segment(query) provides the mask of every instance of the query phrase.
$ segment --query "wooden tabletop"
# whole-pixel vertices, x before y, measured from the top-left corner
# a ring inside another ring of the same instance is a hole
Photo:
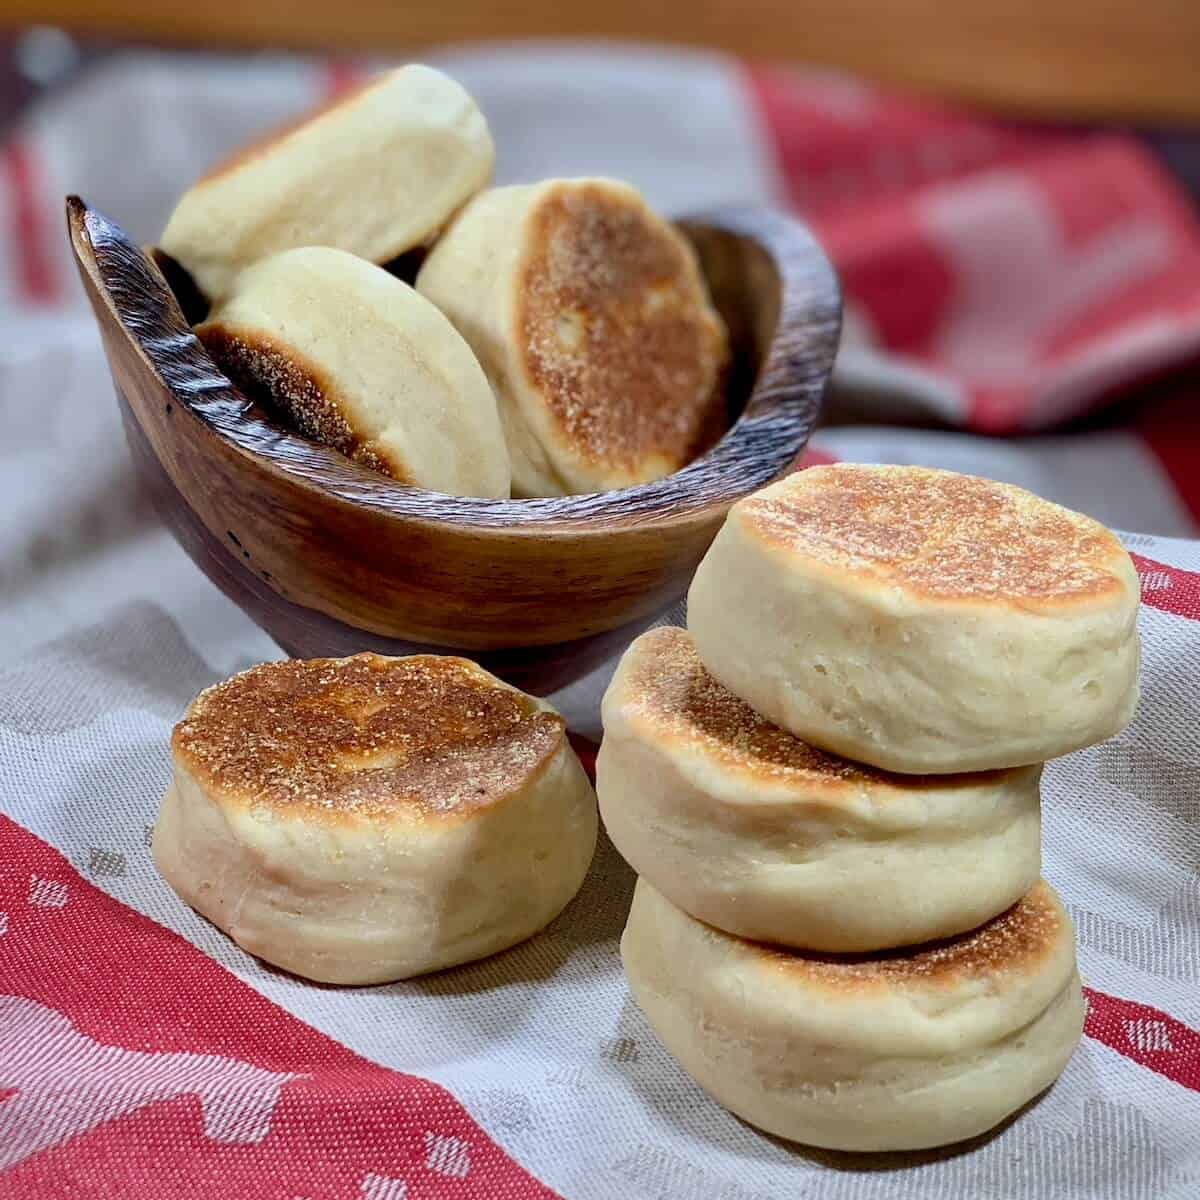
[[[546,0],[451,0],[439,3],[398,3],[394,0],[301,0],[207,0],[199,4],[164,3],[160,0],[5,0],[0,25],[53,24],[96,35],[186,44],[398,51],[449,41],[547,36],[635,38],[720,48],[757,59],[827,64],[1006,111],[1053,117],[1121,118],[1162,122],[1200,120],[1200,0],[851,0],[607,0],[591,4]]]

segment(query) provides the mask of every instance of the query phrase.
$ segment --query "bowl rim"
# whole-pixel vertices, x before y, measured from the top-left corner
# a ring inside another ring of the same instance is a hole
[[[74,250],[127,340],[182,410],[201,423],[233,453],[321,497],[403,522],[456,527],[472,533],[534,536],[603,534],[617,527],[651,529],[707,517],[783,474],[804,449],[821,409],[830,379],[841,328],[841,295],[835,271],[807,226],[772,209],[726,208],[677,221],[683,232],[702,228],[755,242],[764,250],[778,278],[779,316],[744,409],[718,442],[702,456],[663,479],[605,492],[530,499],[463,497],[420,488],[380,483],[378,474],[323,445],[311,442],[273,422],[222,373],[187,323],[160,269],[118,224],[73,194],[66,201],[68,227]]]

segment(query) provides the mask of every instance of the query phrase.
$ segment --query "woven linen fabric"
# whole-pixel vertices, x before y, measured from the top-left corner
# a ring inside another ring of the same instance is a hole
[[[1086,1037],[1060,1082],[998,1133],[949,1151],[860,1157],[803,1149],[757,1133],[712,1103],[664,1053],[628,996],[616,950],[634,878],[604,839],[581,895],[543,934],[497,957],[409,983],[361,989],[314,986],[251,959],[176,898],[154,871],[147,842],[169,771],[169,730],[199,688],[280,651],[191,566],[138,496],[124,451],[106,364],[69,261],[60,197],[76,190],[145,241],[156,236],[177,193],[217,155],[353,80],[359,68],[295,59],[130,55],[110,61],[31,111],[4,147],[0,200],[0,823],[0,1197],[224,1197],[512,1200],[557,1195],[576,1200],[776,1200],[791,1199],[1195,1200],[1200,1191],[1200,551],[1195,540],[1200,470],[1194,421],[1129,422],[1090,432],[1055,431],[1066,419],[1109,402],[1114,387],[1187,360],[1200,340],[1200,221],[1159,165],[1128,138],[1000,125],[825,74],[752,69],[714,55],[579,46],[468,50],[435,58],[478,96],[497,136],[499,180],[600,172],[629,178],[670,213],[741,203],[788,206],[810,218],[842,273],[851,314],[830,424],[818,433],[812,458],[929,463],[1014,481],[1121,527],[1142,579],[1143,699],[1133,726],[1111,742],[1049,764],[1044,785],[1046,871],[1074,916],[1089,1004]],[[595,741],[606,667],[557,698],[579,736]],[[942,430],[911,428],[914,416],[942,422]]]

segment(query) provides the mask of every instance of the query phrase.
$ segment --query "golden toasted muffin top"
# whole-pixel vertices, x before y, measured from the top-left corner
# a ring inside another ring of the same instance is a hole
[[[831,800],[839,790],[855,796],[866,786],[903,791],[923,791],[999,779],[1006,771],[934,776],[897,775],[838,757],[818,749],[768,721],[708,673],[701,662],[690,634],[681,628],[663,627],[644,633],[632,644],[622,668],[620,702],[627,716],[647,723],[658,746],[705,754],[764,783],[791,784],[809,790],[819,789]]]
[[[835,570],[938,599],[1050,601],[1116,598],[1129,589],[1117,573],[1129,557],[1114,534],[1098,522],[1010,485],[947,471],[916,467],[843,464],[806,469],[739,503],[734,510],[744,527],[781,550]]]
[[[348,416],[346,404],[334,382],[313,363],[309,361],[294,347],[280,344],[267,335],[253,329],[227,326],[218,318],[200,325],[195,331],[220,369],[247,396],[301,435],[334,448],[352,460],[404,484],[414,483],[404,463],[358,432]]]
[[[277,662],[258,665],[200,693],[174,731],[172,747],[176,759],[205,789],[227,803],[311,817],[412,817],[428,819],[468,816],[503,799],[541,770],[564,741],[564,722],[527,696],[500,683],[467,659],[426,655],[397,659],[362,653],[351,658]]]
[[[1060,949],[1064,937],[1070,937],[1070,922],[1055,892],[1041,879],[1023,899],[985,925],[965,935],[912,948],[863,954],[835,955],[793,951],[780,947],[754,944],[767,971],[782,972],[809,985],[830,990],[860,991],[872,988],[948,988],[1001,975],[1015,977],[1034,973]]]
[[[693,252],[681,236],[657,218],[631,188],[603,181],[565,181],[548,190],[529,218],[526,258],[518,292],[517,326],[528,376],[540,393],[567,446],[580,458],[638,474],[657,466],[674,470],[707,448],[723,431],[726,416],[722,384],[728,352],[725,329],[711,306]]]

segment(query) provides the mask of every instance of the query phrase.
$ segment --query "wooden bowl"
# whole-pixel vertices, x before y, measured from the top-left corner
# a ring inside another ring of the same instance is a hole
[[[610,493],[532,500],[473,499],[402,487],[284,429],[229,383],[192,332],[158,265],[106,217],[73,197],[67,201],[69,231],[84,284],[102,335],[133,460],[169,527],[196,564],[291,656],[338,656],[369,649],[390,655],[429,651],[467,655],[516,685],[542,695],[561,687],[609,657],[680,597],[732,503],[787,471],[806,445],[828,385],[840,328],[840,296],[833,269],[806,229],[785,217],[758,211],[728,211],[680,225],[696,247],[716,302],[730,326],[735,355],[730,394],[732,426],[712,451],[667,479]]]

